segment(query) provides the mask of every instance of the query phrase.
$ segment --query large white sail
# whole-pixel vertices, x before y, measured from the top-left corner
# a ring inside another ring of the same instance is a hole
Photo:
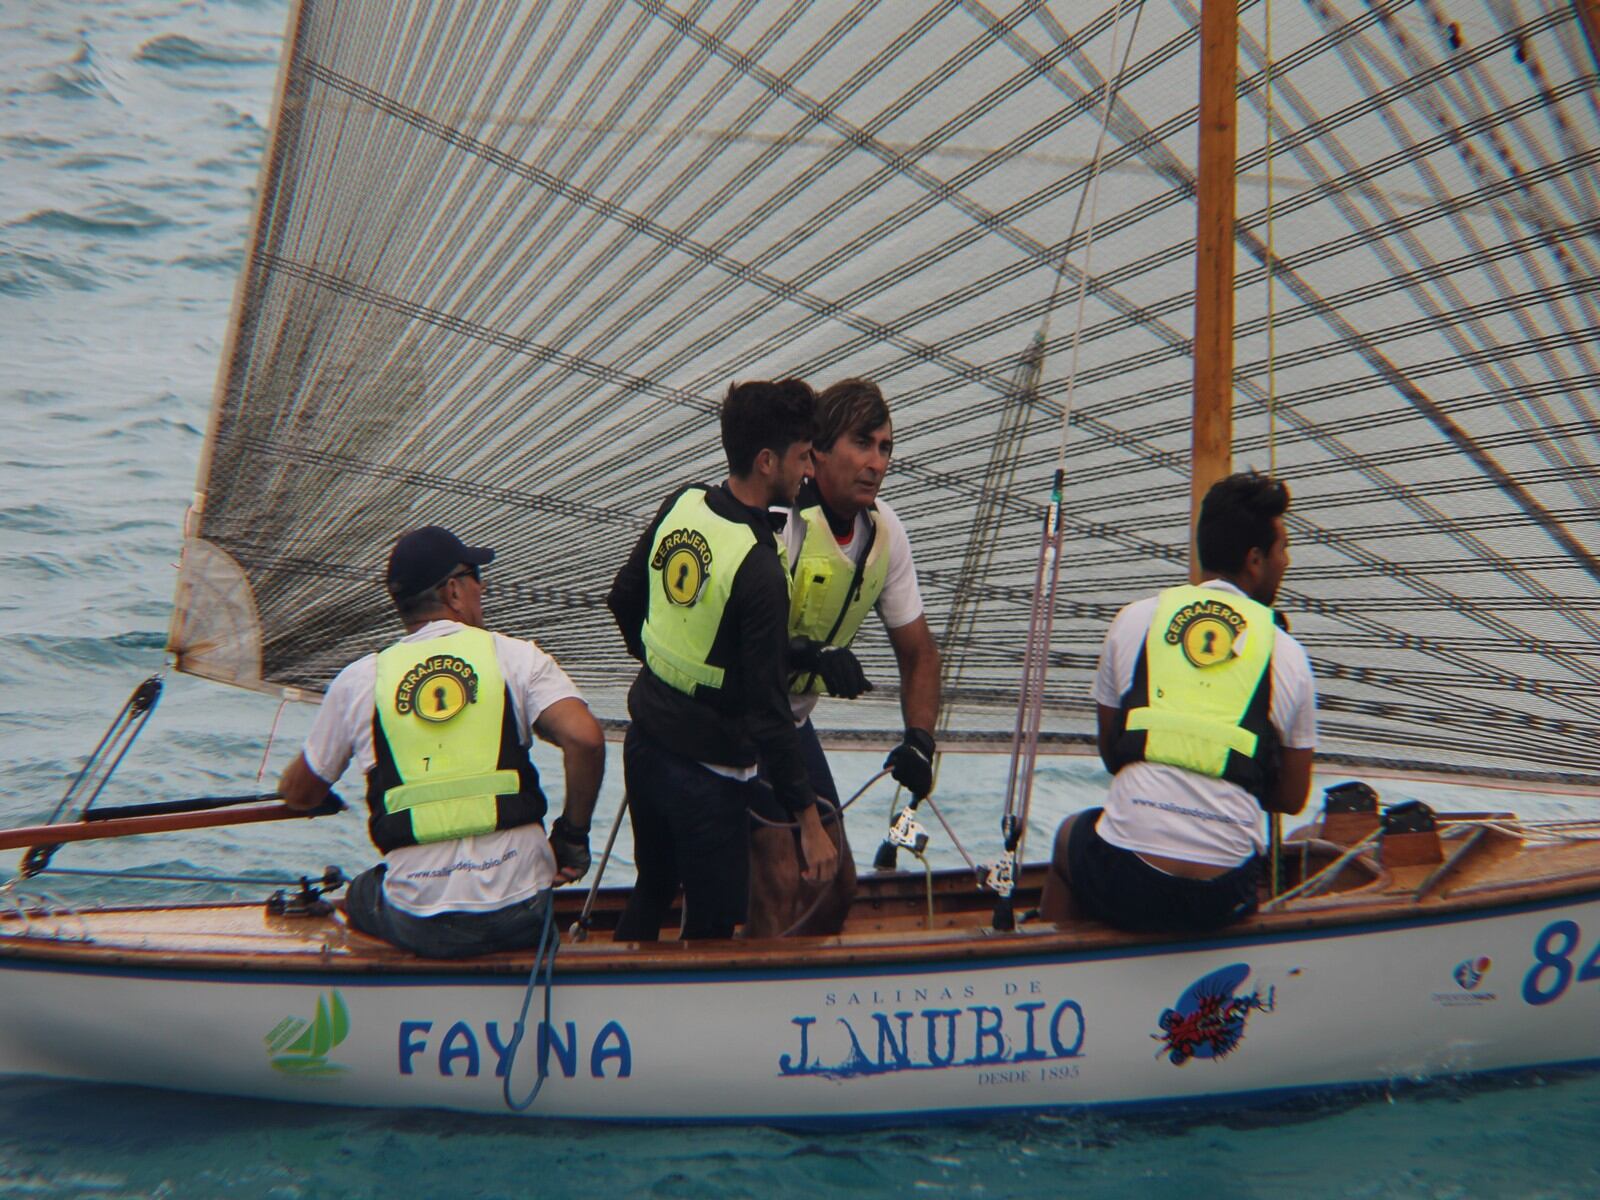
[[[501,551],[489,577],[490,619],[556,652],[605,716],[618,718],[633,669],[602,602],[620,557],[670,487],[721,476],[715,408],[733,379],[875,377],[895,411],[897,455],[885,493],[910,526],[931,622],[953,664],[954,730],[975,737],[1011,724],[1041,521],[1065,418],[1065,547],[1044,720],[1048,739],[1083,738],[1093,725],[1088,683],[1103,625],[1122,603],[1183,576],[1187,554],[1198,14],[1192,4],[907,4],[304,0],[292,19],[271,146],[184,559],[172,643],[182,669],[250,687],[318,690],[341,664],[393,634],[378,575],[390,541],[405,528],[438,521]],[[1289,478],[1294,565],[1281,604],[1315,660],[1330,754],[1446,767],[1600,778],[1600,296],[1600,74],[1577,7],[1564,1],[1242,5],[1234,462]],[[893,657],[873,632],[862,657],[880,689],[848,710],[852,728],[896,726]],[[1098,199],[1084,201],[1100,144]]]

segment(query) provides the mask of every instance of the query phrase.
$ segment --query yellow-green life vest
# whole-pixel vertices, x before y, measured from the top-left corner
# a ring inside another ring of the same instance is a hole
[[[369,827],[374,843],[386,853],[399,846],[440,842],[541,821],[547,804],[515,727],[514,714],[489,631],[468,627],[439,638],[395,644],[378,654],[375,695],[374,744],[376,763],[368,785]]]
[[[837,542],[821,505],[812,505],[797,511],[805,526],[805,535],[791,572],[789,636],[802,636],[837,647],[848,646],[885,588],[889,568],[889,540],[876,511],[868,509],[868,544],[860,563],[851,560]],[[791,676],[790,689],[792,693],[821,692],[825,688],[815,672],[797,672]]]
[[[1276,631],[1272,609],[1231,590],[1184,585],[1160,592],[1132,685],[1123,700],[1124,731],[1117,744],[1118,764],[1141,760],[1161,763],[1233,782],[1262,797],[1276,772],[1276,735],[1270,724],[1270,666]]]
[[[720,689],[726,670],[708,661],[726,612],[734,579],[746,555],[757,544],[756,532],[747,524],[722,518],[710,509],[705,488],[693,487],[682,494],[659,523],[648,565],[646,617],[642,631],[646,665],[661,681],[694,697],[698,689]]]

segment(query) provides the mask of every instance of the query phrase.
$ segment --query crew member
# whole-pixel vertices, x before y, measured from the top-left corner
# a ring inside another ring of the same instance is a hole
[[[302,752],[283,773],[279,791],[291,808],[314,809],[354,756],[365,773],[370,834],[385,860],[350,882],[345,911],[351,926],[426,957],[450,958],[537,945],[552,887],[582,877],[589,865],[588,828],[605,764],[602,731],[564,670],[535,644],[485,630],[482,569],[495,558],[492,549],[467,546],[451,531],[431,525],[401,536],[388,559],[387,586],[407,634],[397,642],[346,667],[332,681]],[[545,835],[546,798],[527,751],[534,732],[562,752],[566,792],[564,810]]]
[[[653,941],[680,885],[684,893],[683,938],[727,938],[747,918],[749,865],[748,809],[767,785],[757,779],[758,762],[787,820],[798,822],[806,877],[823,883],[833,877],[838,855],[819,819],[789,707],[786,673],[788,586],[770,507],[790,504],[811,463],[816,398],[803,381],[735,383],[721,406],[721,429],[730,475],[721,486],[688,485],[669,495],[617,574],[607,601],[632,654],[644,663],[629,693],[630,725],[624,741],[624,769],[639,877],[615,934],[617,940]]]
[[[940,655],[925,617],[909,541],[900,519],[878,493],[893,452],[893,427],[880,387],[868,380],[846,378],[819,395],[813,474],[803,485],[784,527],[790,575],[791,702],[811,785],[833,813],[840,854],[839,872],[825,890],[803,885],[795,840],[773,805],[757,806],[752,838],[751,911],[747,929],[750,936],[838,933],[846,919],[856,884],[856,872],[842,821],[838,819],[839,794],[810,717],[822,691],[849,699],[870,687],[849,647],[869,611],[876,609],[895,653],[899,670],[904,737],[886,761],[896,779],[920,800],[932,789],[935,726],[939,707]]]
[[[1061,923],[1075,911],[1132,931],[1205,931],[1235,922],[1255,911],[1263,841],[1261,812],[1298,813],[1309,793],[1316,734],[1315,689],[1307,655],[1272,608],[1289,561],[1285,516],[1290,496],[1283,482],[1248,472],[1215,483],[1203,500],[1195,534],[1203,583],[1170,589],[1122,608],[1105,637],[1095,686],[1100,756],[1113,777],[1105,805],[1067,818],[1058,833],[1041,903],[1040,916]]]

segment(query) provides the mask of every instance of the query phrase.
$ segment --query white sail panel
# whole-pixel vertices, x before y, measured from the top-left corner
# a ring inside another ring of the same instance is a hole
[[[488,577],[491,622],[541,641],[613,719],[633,670],[602,602],[613,571],[662,496],[678,483],[722,475],[715,409],[733,379],[875,377],[896,413],[896,460],[885,492],[909,525],[934,632],[942,637],[957,733],[1008,731],[1014,711],[1044,504],[1066,421],[1066,548],[1045,708],[1047,737],[1080,740],[1093,728],[1088,683],[1103,627],[1121,604],[1183,576],[1187,554],[1198,13],[1184,0],[1104,7],[769,3],[305,2],[292,20],[281,101],[200,487],[197,537],[238,565],[259,623],[259,672],[247,655],[238,683],[318,690],[341,664],[393,636],[379,577],[389,544],[403,529],[437,521],[501,552]],[[1281,604],[1314,657],[1329,753],[1446,767],[1600,776],[1600,533],[1597,529],[1597,67],[1571,4],[1428,3],[1366,6],[1274,4],[1269,90],[1262,6],[1247,6],[1241,22],[1235,465],[1278,471],[1294,488],[1293,562]],[[821,709],[822,720],[863,730],[898,725],[893,654],[871,626],[861,644],[874,699]],[[182,665],[197,670],[214,591],[184,587],[173,641]]]

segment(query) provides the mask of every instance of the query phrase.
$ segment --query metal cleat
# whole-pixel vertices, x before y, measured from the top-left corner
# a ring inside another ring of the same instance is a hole
[[[1008,853],[991,866],[986,879],[986,886],[1002,898],[1010,896],[1015,888],[1014,855]]]
[[[911,808],[902,809],[889,831],[887,840],[894,845],[908,848],[915,854],[922,854],[930,840],[927,831],[915,818]]]

